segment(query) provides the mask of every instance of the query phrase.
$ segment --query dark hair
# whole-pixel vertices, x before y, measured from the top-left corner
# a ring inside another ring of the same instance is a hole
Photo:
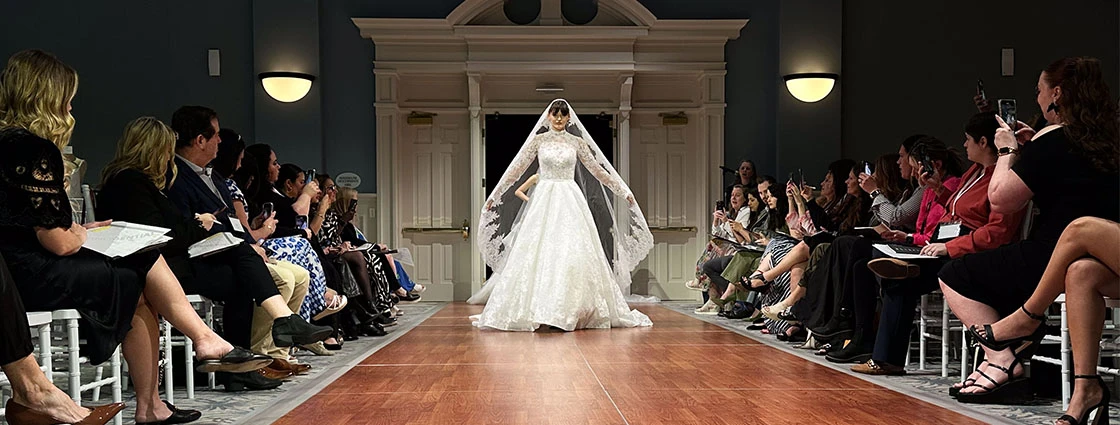
[[[942,167],[941,171],[943,178],[950,176],[961,177],[964,171],[963,163],[956,151],[949,148],[940,140],[931,136],[923,137],[914,147],[914,151],[910,155],[919,159],[919,164],[922,157],[927,155],[931,161],[942,161]]]
[[[906,138],[902,143],[903,148],[909,155],[913,150],[914,145],[921,139],[929,136],[922,134],[916,134]]]
[[[883,195],[893,202],[900,202],[905,195],[909,194],[910,186],[908,181],[902,178],[901,171],[896,165],[900,157],[898,153],[893,153],[880,156],[875,162],[875,167],[873,175],[877,186]],[[991,117],[993,114],[987,114]]]
[[[759,183],[760,184],[764,182],[768,182],[770,185],[770,187],[772,187],[778,184],[778,183],[775,177],[770,175],[765,175],[760,178]]]
[[[246,151],[243,158],[241,167],[234,171],[230,177],[252,204],[255,196],[259,190],[260,180],[260,175],[255,157]]]
[[[272,186],[268,181],[269,168],[273,151],[270,145],[266,144],[255,144],[245,147],[245,157],[242,162],[242,169],[246,168],[251,161],[254,173],[250,174],[254,179],[253,190],[242,190],[249,199],[260,199],[270,191]]]
[[[195,138],[200,135],[208,139],[215,134],[215,130],[211,124],[211,120],[219,118],[215,111],[207,107],[201,106],[183,106],[174,112],[171,122],[171,127],[177,134],[176,149],[188,147]]]
[[[561,100],[557,100],[550,105],[548,115],[553,116],[557,115],[560,116],[569,116],[570,112],[569,107],[566,101]]]
[[[1055,106],[1062,120],[1063,130],[1077,148],[1094,167],[1102,171],[1114,171],[1120,168],[1120,144],[1117,139],[1120,134],[1117,101],[1111,95],[1102,73],[1100,60],[1090,57],[1071,57],[1056,61],[1045,69],[1044,78],[1051,87],[1062,87],[1062,93]]]
[[[784,187],[779,188],[773,183],[767,190],[771,197],[775,198],[776,208],[771,210],[767,217],[768,221],[766,225],[766,229],[772,231],[779,229],[784,224],[788,206]],[[768,204],[766,207],[769,208]]]
[[[300,174],[304,173],[304,170],[295,164],[288,163],[280,165],[279,176],[277,180],[274,184],[275,188],[283,193],[285,188],[285,184],[290,181],[294,182],[298,179]]]
[[[1000,127],[995,117],[991,112],[981,112],[971,116],[964,128],[965,133],[973,139],[976,143],[980,143],[981,138],[986,138],[987,143],[986,148],[993,155],[997,154],[997,149],[994,143],[995,131]]]
[[[830,206],[832,206],[841,201],[846,193],[846,187],[843,182],[851,171],[856,167],[855,161],[848,159],[843,159],[832,162],[828,167],[828,174],[831,174],[833,179],[833,189],[832,198],[828,204],[822,204],[824,197],[819,197],[817,201],[820,206],[826,209]]]
[[[245,149],[245,144],[240,135],[231,129],[224,128],[219,131],[221,141],[216,158],[211,163],[214,170],[223,178],[228,178],[232,176],[237,169],[237,163],[239,157]]]

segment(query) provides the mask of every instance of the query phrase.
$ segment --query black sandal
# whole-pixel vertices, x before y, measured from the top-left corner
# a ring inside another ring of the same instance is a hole
[[[969,333],[982,345],[993,350],[999,351],[1028,339],[1032,339],[1041,332],[1044,332],[1043,327],[1046,320],[1046,316],[1032,313],[1026,310],[1025,306],[1021,306],[1021,310],[1029,317],[1039,322],[1039,325],[1034,332],[1028,336],[1010,339],[1005,341],[996,340],[990,323],[983,325],[983,334],[975,325],[969,326]]]
[[[1018,356],[1006,367],[989,362],[989,366],[1002,372],[1008,377],[1007,381],[1000,383],[980,370],[975,371],[994,386],[989,387],[976,381],[970,386],[978,387],[984,390],[983,392],[966,393],[962,392],[958,393],[957,400],[962,403],[981,404],[994,404],[1021,405],[1033,399],[1029,379],[1024,376],[1014,377],[1013,373],[1015,366],[1021,362]]]
[[[950,386],[948,392],[950,396],[955,398],[959,394],[962,389],[973,386],[975,385],[976,379],[969,377],[960,383],[961,385],[960,387],[954,386]],[[988,360],[984,359],[977,368],[977,370],[982,367]]]
[[[1081,413],[1080,418],[1075,418],[1067,414],[1063,414],[1058,420],[1067,422],[1073,425],[1088,425],[1090,422],[1082,422],[1082,420],[1087,420],[1089,413],[1094,411],[1092,425],[1107,425],[1109,422],[1109,403],[1111,396],[1109,388],[1099,375],[1075,375],[1073,379],[1095,379],[1102,391],[1102,398],[1097,404],[1088,407]]]
[[[740,283],[749,291],[756,291],[764,294],[768,294],[774,282],[771,281],[766,281],[763,277],[763,272],[756,271],[756,272],[749,276],[740,279]],[[753,285],[754,280],[762,281],[762,285],[758,286]]]

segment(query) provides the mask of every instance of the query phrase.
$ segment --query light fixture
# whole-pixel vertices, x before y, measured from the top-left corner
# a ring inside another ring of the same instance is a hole
[[[794,97],[801,101],[809,103],[818,102],[827,96],[832,90],[838,77],[838,74],[826,73],[800,73],[798,74],[790,74],[784,76],[787,88]]]
[[[265,72],[258,75],[261,81],[264,89],[269,96],[278,101],[288,103],[297,101],[303,98],[310,90],[315,77],[308,74],[292,72]]]

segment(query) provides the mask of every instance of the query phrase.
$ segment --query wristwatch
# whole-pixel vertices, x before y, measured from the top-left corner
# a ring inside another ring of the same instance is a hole
[[[1002,147],[997,150],[998,156],[1004,156],[1009,155],[1018,154],[1020,150],[1019,148],[1007,147]]]
[[[873,199],[877,197],[881,194],[881,191],[877,189],[870,193],[870,195]]]

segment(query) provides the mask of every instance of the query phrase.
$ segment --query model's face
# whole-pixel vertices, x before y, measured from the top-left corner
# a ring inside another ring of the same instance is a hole
[[[570,120],[570,116],[557,113],[549,116],[550,123],[553,130],[558,131],[564,131],[567,127]]]
[[[911,165],[910,157],[908,153],[905,148],[900,146],[899,151],[899,158],[897,161],[897,165],[899,166],[901,175],[903,179],[911,179],[913,172],[913,168]]]

